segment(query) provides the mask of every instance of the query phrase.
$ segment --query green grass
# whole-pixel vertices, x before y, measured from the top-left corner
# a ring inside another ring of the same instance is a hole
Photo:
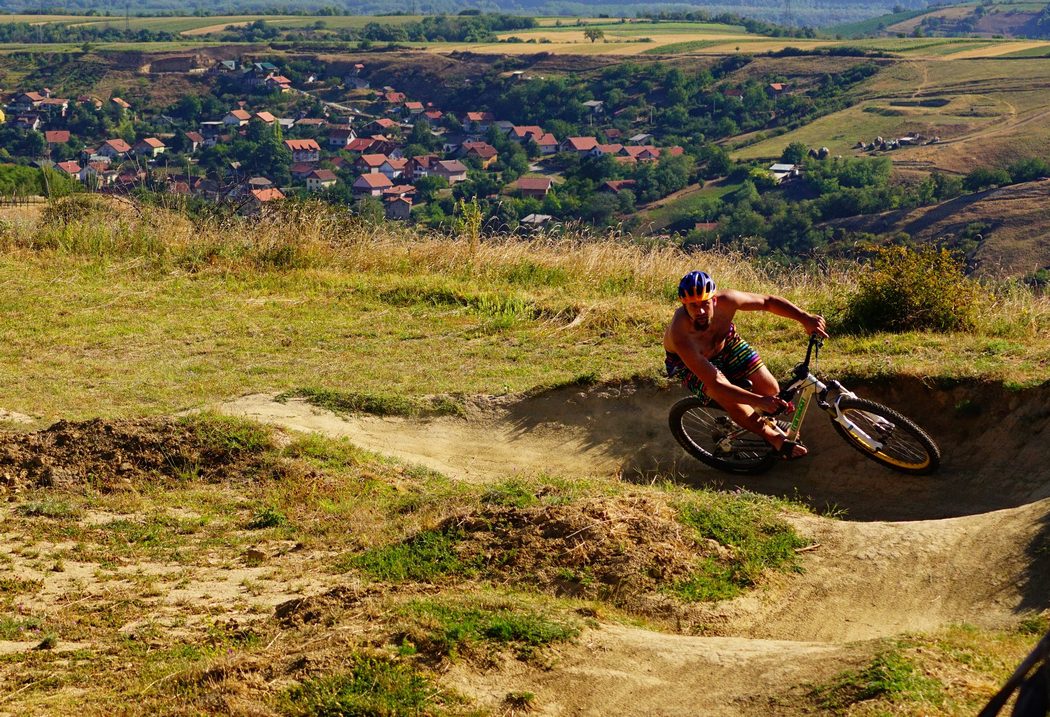
[[[463,560],[456,552],[455,548],[460,536],[454,532],[441,532],[434,530],[427,530],[416,534],[407,541],[376,548],[342,561],[340,565],[347,569],[358,569],[374,579],[392,581],[430,581],[447,576],[469,577],[476,572],[479,566],[479,560]]]
[[[912,659],[898,648],[879,653],[865,668],[840,674],[828,684],[814,689],[812,695],[821,709],[834,714],[846,714],[854,705],[875,700],[888,704],[915,703],[926,705],[938,705],[943,701],[942,686],[936,680],[926,677]]]
[[[751,494],[740,494],[729,499],[718,493],[705,493],[680,505],[680,520],[694,530],[698,540],[712,540],[731,549],[727,559],[704,558],[690,577],[669,587],[670,592],[688,601],[714,601],[732,598],[756,584],[765,570],[792,570],[797,564],[796,550],[808,542],[778,516],[776,503],[766,498]]]
[[[278,401],[285,401],[291,398],[302,398],[312,405],[342,414],[364,413],[385,416],[420,416],[463,415],[464,411],[462,403],[451,397],[433,397],[423,398],[384,394],[367,394],[349,391],[303,388],[283,393],[276,397]]]
[[[392,717],[396,715],[439,715],[446,714],[442,692],[430,678],[408,666],[382,658],[354,655],[348,669],[336,674],[306,680],[286,691],[280,700],[281,712],[290,717],[333,717],[337,715],[354,715],[382,717]]]
[[[472,258],[466,245],[440,239],[390,235],[373,242],[371,229],[290,218],[288,228],[246,225],[229,236],[170,217],[110,221],[100,218],[30,230],[0,246],[0,310],[21,320],[0,322],[0,406],[43,419],[164,414],[248,393],[292,391],[308,387],[313,395],[354,402],[383,396],[378,408],[392,408],[389,396],[417,405],[434,395],[504,394],[565,383],[585,374],[601,380],[657,375],[661,368],[655,352],[672,309],[676,279],[699,264],[712,272],[723,286],[780,294],[805,307],[841,307],[854,278],[844,273],[831,282],[804,273],[770,274],[730,253],[685,254],[669,248],[646,249],[607,241],[557,246],[485,242]],[[916,349],[914,356],[897,358],[894,370],[934,376],[991,377],[1023,382],[1040,380],[1039,362],[1047,350],[1050,307],[1020,294],[1006,302],[988,306],[977,333],[952,335],[942,344],[921,334],[886,336],[887,341]],[[738,325],[778,372],[796,363],[803,343],[797,327],[767,314],[741,316]],[[883,340],[837,335],[827,348],[825,368],[862,374],[885,370]],[[987,338],[1007,338],[1026,347],[1024,355],[985,356]],[[404,276],[410,270],[422,289],[413,295]],[[312,237],[337,237],[340,249]],[[791,135],[778,140],[777,155]]]
[[[666,44],[645,50],[640,54],[679,54],[693,52],[720,44],[724,44],[724,40],[697,40]]]
[[[834,36],[855,37],[876,33],[888,26],[925,14],[929,11],[925,8],[883,15],[857,22],[831,26],[820,31],[823,36],[836,37]]]
[[[479,642],[487,642],[513,649],[522,657],[527,657],[540,648],[574,639],[581,631],[577,621],[568,622],[520,605],[501,603],[490,603],[465,600],[440,600],[427,599],[406,603],[399,611],[406,621],[402,641],[431,655],[454,657]]]

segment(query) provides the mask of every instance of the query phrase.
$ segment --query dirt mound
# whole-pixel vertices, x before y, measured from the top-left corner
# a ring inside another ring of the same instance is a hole
[[[155,480],[159,477],[211,481],[256,472],[262,468],[263,431],[251,442],[223,440],[205,423],[164,418],[133,420],[93,420],[82,422],[61,421],[41,431],[30,433],[0,433],[0,485],[12,489],[90,484],[104,491]]]
[[[688,577],[703,556],[717,556],[724,547],[698,544],[677,519],[672,507],[643,495],[585,500],[575,504],[520,507],[491,506],[466,517],[451,518],[443,524],[442,531],[462,535],[456,550],[465,562],[483,561],[489,579],[528,584],[534,588],[557,595],[606,600],[623,607],[650,610],[653,596],[661,588]]]
[[[326,625],[336,624],[340,615],[368,599],[382,594],[382,590],[375,586],[362,587],[351,585],[339,585],[323,593],[289,600],[276,606],[274,617],[283,628],[292,628],[303,625],[320,623]]]

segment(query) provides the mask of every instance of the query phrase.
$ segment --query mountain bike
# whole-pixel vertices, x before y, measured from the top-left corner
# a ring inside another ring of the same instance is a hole
[[[798,441],[806,412],[814,400],[830,417],[835,431],[852,447],[868,458],[898,472],[915,475],[929,475],[939,467],[940,450],[932,438],[914,422],[891,408],[857,396],[835,380],[821,381],[811,372],[824,341],[814,334],[810,338],[804,361],[798,364],[779,397],[790,405],[782,413],[766,416],[788,440]],[[778,452],[760,436],[736,424],[716,402],[690,396],[675,403],[670,410],[669,423],[672,434],[688,453],[708,465],[727,472],[739,474],[757,474],[769,470],[780,458]],[[750,391],[751,385],[746,379],[736,384]]]

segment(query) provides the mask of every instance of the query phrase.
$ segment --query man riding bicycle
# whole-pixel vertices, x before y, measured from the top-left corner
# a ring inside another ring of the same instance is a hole
[[[800,458],[808,452],[804,445],[790,440],[770,422],[761,420],[754,409],[770,415],[787,407],[787,403],[777,397],[779,385],[755,350],[737,334],[733,320],[737,311],[765,311],[799,322],[809,334],[827,337],[824,318],[801,309],[782,297],[731,290],[717,290],[714,281],[703,271],[693,271],[681,279],[678,292],[683,305],[676,311],[664,335],[665,365],[668,377],[681,379],[686,387],[700,398],[717,402],[737,424],[759,435],[785,458]],[[745,378],[752,383],[750,390],[738,386]]]

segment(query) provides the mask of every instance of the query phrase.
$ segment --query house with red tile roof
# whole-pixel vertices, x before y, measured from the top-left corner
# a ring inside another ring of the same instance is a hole
[[[292,139],[288,140],[284,140],[284,144],[292,153],[293,162],[315,162],[319,161],[321,148],[315,140],[311,139]]]
[[[544,135],[534,141],[538,147],[542,155],[546,155],[557,154],[560,144],[553,134],[549,133],[545,133]]]
[[[530,197],[540,199],[545,198],[550,191],[553,185],[552,179],[548,177],[521,177],[507,187],[507,188],[523,197]]]
[[[461,162],[457,160],[445,160],[436,162],[433,166],[432,175],[444,177],[450,185],[466,180],[468,168]]]
[[[167,148],[162,141],[157,138],[149,137],[139,141],[133,146],[133,150],[136,156],[154,158],[165,152]]]
[[[637,184],[636,180],[630,179],[626,179],[622,180],[610,180],[603,183],[599,189],[599,191],[609,192],[614,194],[625,190],[633,190]]]
[[[192,131],[187,131],[185,135],[190,144],[189,145],[189,153],[194,153],[204,145],[204,136],[198,132]]]
[[[268,125],[271,125],[278,120],[273,114],[267,111],[260,111],[252,115],[252,119],[256,119],[263,122]]]
[[[440,156],[433,154],[419,155],[410,158],[405,170],[405,174],[415,180],[429,175],[432,171],[433,166],[440,160]]]
[[[357,137],[356,133],[350,126],[336,126],[329,129],[327,141],[329,148],[336,149],[346,149]]]
[[[345,148],[348,151],[354,153],[362,154],[366,152],[375,145],[377,144],[377,141],[371,138],[356,138],[349,143]]]
[[[387,162],[388,158],[385,154],[378,154],[373,153],[369,154],[362,154],[355,164],[355,168],[363,174],[376,173],[380,173],[383,165]]]
[[[424,107],[421,102],[409,101],[404,103],[404,109],[409,116],[415,116],[420,114],[424,111]]]
[[[578,154],[582,154],[592,151],[598,146],[598,140],[594,137],[568,137],[561,144],[561,150],[567,152],[574,152]]]
[[[316,164],[311,162],[298,162],[291,165],[289,169],[291,176],[296,180],[302,181],[316,169]]]
[[[472,142],[468,141],[461,144],[461,152],[464,157],[471,157],[476,158],[480,161],[483,168],[487,168],[498,159],[498,154],[496,149],[491,145],[485,142]]]
[[[98,154],[113,159],[126,156],[131,152],[132,148],[121,138],[107,140],[101,145],[97,151]]]
[[[338,180],[336,174],[330,170],[326,169],[317,169],[306,176],[306,183],[308,191],[320,191],[335,186]]]
[[[45,139],[48,145],[54,145],[68,143],[70,140],[70,132],[66,130],[53,130],[51,131],[45,131]]]
[[[227,115],[223,117],[222,122],[228,126],[243,126],[247,125],[251,118],[251,114],[243,109],[236,109],[227,113]]]
[[[466,112],[463,123],[464,129],[470,132],[475,132],[486,131],[496,120],[495,115],[490,112]]]
[[[75,161],[65,161],[67,162],[62,162],[55,165],[58,169],[60,171],[64,173],[68,176],[78,181],[80,180],[81,165]]]
[[[381,196],[384,190],[393,186],[391,180],[383,174],[379,173],[362,174],[352,185],[353,193],[357,195]]]
[[[404,221],[410,219],[413,200],[409,196],[385,198],[385,216],[387,220]]]
[[[366,125],[366,129],[375,132],[386,132],[390,130],[395,129],[400,125],[395,121],[385,117],[377,119]]]
[[[403,176],[408,164],[408,160],[400,158],[387,157],[386,161],[381,165],[379,171],[392,180]]]

